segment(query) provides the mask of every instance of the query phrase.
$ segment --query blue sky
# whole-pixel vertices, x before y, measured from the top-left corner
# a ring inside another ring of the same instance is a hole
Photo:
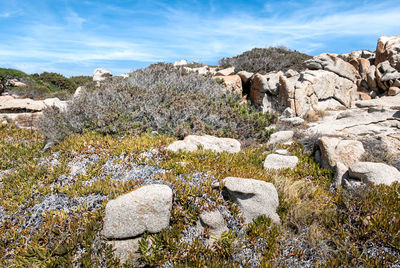
[[[324,52],[345,53],[360,49],[375,50],[377,40],[380,35],[400,35],[400,0],[375,1],[349,0],[256,1],[230,1],[220,0],[198,1],[189,0],[161,1],[132,1],[124,0],[104,1],[60,0],[0,0],[0,67],[17,68],[29,73],[48,71],[68,75],[90,75],[97,66],[106,68],[116,75],[160,61],[173,62],[182,58],[209,64],[216,64],[220,58],[239,54],[254,47],[264,47],[282,45],[313,55],[317,55]]]

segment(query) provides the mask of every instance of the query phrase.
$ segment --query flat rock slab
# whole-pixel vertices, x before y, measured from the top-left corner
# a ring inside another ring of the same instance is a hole
[[[294,132],[292,131],[278,131],[280,132],[273,133],[270,137],[268,143],[269,145],[273,145],[286,143],[292,141],[293,135],[294,137]]]
[[[349,174],[350,178],[355,178],[360,180],[363,182],[369,182],[375,184],[381,184],[390,185],[394,182],[400,182],[400,171],[393,167],[383,163],[367,162],[357,162],[349,167]]]
[[[170,214],[172,206],[172,199],[173,193],[170,187],[166,185],[156,184],[151,185],[145,185],[136,189],[113,200],[109,201],[106,206],[104,219],[103,234],[107,239],[117,239],[132,238],[142,234],[146,231],[152,233],[156,233],[169,226]]]
[[[201,147],[206,150],[211,150],[217,152],[223,152],[236,153],[240,152],[241,145],[239,141],[229,138],[220,138],[212,136],[207,135],[201,136],[194,135],[190,135],[186,137],[181,141],[176,141],[171,144],[166,149],[173,152],[177,152],[181,150],[187,152],[192,152],[197,150],[201,148]]]
[[[283,169],[293,169],[296,167],[299,160],[296,156],[291,156],[276,154],[269,154],[266,158],[264,162],[264,169],[276,170]]]
[[[237,204],[241,211],[246,224],[251,223],[253,219],[263,215],[271,218],[273,222],[280,224],[280,219],[276,211],[279,205],[279,201],[278,194],[274,185],[271,183],[259,180],[232,177],[228,177],[223,180],[224,186],[223,192]]]

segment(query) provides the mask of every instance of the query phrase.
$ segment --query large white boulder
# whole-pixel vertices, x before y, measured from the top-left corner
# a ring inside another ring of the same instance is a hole
[[[232,177],[228,177],[223,180],[224,188],[224,192],[237,204],[241,211],[246,224],[250,223],[255,218],[264,215],[272,219],[272,221],[279,224],[280,222],[280,218],[276,211],[279,205],[279,200],[277,191],[273,184],[259,180]]]
[[[177,67],[178,66],[183,66],[188,65],[188,64],[187,60],[183,59],[181,59],[183,60],[175,61],[173,65]]]
[[[166,185],[156,184],[145,185],[134,190],[115,199],[108,202],[106,206],[103,229],[103,235],[109,239],[119,239],[132,238],[142,234],[145,232],[156,233],[169,226],[170,214],[172,206],[172,199],[173,193],[170,187]]]
[[[103,81],[112,76],[111,72],[103,68],[98,68],[94,70],[93,77],[93,81],[98,82],[99,82]]]

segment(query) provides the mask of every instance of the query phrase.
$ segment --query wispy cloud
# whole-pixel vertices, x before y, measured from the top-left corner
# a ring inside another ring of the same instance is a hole
[[[274,45],[284,45],[297,50],[312,54],[318,54],[322,52],[347,52],[358,49],[373,49],[380,34],[398,35],[400,27],[398,16],[400,12],[400,2],[388,0],[379,2],[365,1],[326,1],[307,0],[301,1],[288,1],[284,4],[280,1],[269,1],[264,5],[249,2],[245,2],[224,6],[217,1],[166,2],[160,1],[143,2],[144,8],[138,4],[104,3],[89,1],[67,5],[56,9],[50,4],[41,4],[43,15],[26,15],[23,27],[16,19],[10,30],[3,33],[4,41],[0,43],[0,64],[13,66],[34,72],[46,68],[68,74],[82,73],[87,74],[103,63],[113,71],[128,71],[136,66],[158,61],[172,61],[182,58],[210,63],[214,63],[223,56],[232,56],[254,47],[264,47]],[[35,8],[27,3],[24,9]]]

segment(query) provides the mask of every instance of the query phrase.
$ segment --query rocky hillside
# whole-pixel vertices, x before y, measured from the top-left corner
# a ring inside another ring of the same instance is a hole
[[[3,120],[0,126],[0,266],[33,267],[51,266],[142,267],[259,267],[272,266],[305,267],[323,266],[334,267],[400,267],[400,37],[383,37],[379,39],[375,53],[363,50],[343,55],[325,54],[305,59],[302,68],[269,71],[262,66],[256,70],[218,67],[188,63],[184,60],[171,64],[157,64],[116,77],[104,69],[96,69],[91,83],[78,88],[74,95],[65,100],[54,98],[41,100],[17,95],[7,88],[0,97],[0,115]]]

